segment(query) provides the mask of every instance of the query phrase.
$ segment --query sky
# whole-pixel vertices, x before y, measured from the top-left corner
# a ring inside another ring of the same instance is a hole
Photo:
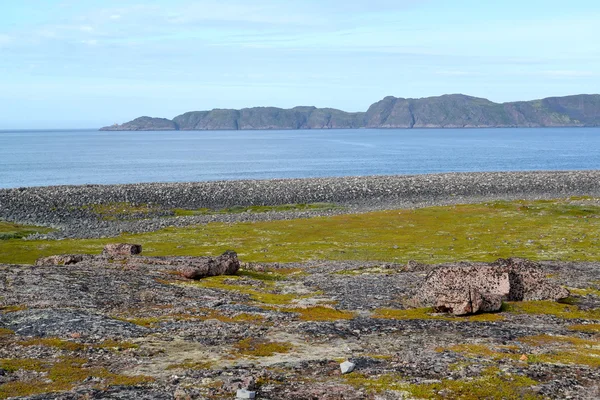
[[[24,129],[95,128],[132,119],[142,115],[171,118],[186,111],[259,106],[293,107],[299,105],[339,108],[348,111],[364,111],[371,104],[388,95],[417,98],[452,93],[462,93],[502,102],[584,93],[600,93],[600,2],[596,0],[364,0],[137,0],[0,0],[0,129]]]

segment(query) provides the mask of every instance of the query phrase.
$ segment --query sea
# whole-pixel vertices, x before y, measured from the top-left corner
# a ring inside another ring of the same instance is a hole
[[[512,128],[504,129],[312,130],[230,131],[106,132],[94,130],[38,130],[0,131],[0,188],[12,188],[33,186],[157,182],[180,182],[226,180],[442,173],[447,172],[561,170],[585,170],[600,169],[600,128]]]

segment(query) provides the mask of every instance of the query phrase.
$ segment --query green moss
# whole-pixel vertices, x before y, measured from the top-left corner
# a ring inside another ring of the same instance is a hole
[[[600,220],[591,206],[574,204],[568,200],[529,201],[434,207],[412,210],[381,211],[362,214],[348,214],[326,217],[280,221],[247,222],[234,224],[216,223],[182,228],[172,227],[155,232],[138,234],[124,234],[118,238],[50,241],[27,241],[18,239],[0,242],[0,263],[31,263],[39,257],[57,254],[80,253],[98,254],[106,243],[118,241],[139,243],[144,246],[144,253],[150,256],[181,255],[215,255],[231,248],[235,248],[242,260],[249,262],[295,262],[311,260],[379,260],[404,262],[411,259],[419,262],[434,263],[464,260],[479,261],[492,261],[500,257],[521,257],[537,260],[551,259],[588,261],[600,259]]]
[[[444,380],[440,383],[419,384],[409,385],[405,390],[411,394],[414,398],[421,399],[450,399],[477,400],[481,399],[494,400],[529,400],[542,399],[543,397],[536,394],[531,388],[539,383],[527,377],[515,375],[511,375],[499,373],[488,372],[483,376],[474,379],[456,380]]]
[[[379,393],[388,390],[403,390],[407,385],[406,383],[399,374],[384,374],[373,376],[369,376],[355,372],[353,373],[344,375],[343,378],[346,383],[356,388],[365,390],[371,393]]]
[[[64,340],[57,338],[36,338],[27,340],[18,342],[19,345],[24,346],[41,346],[58,348],[58,349],[70,351],[79,351],[84,349],[84,345],[76,342]]]
[[[106,387],[114,385],[125,385],[132,386],[152,382],[153,378],[145,376],[131,376],[116,374],[101,367],[85,367],[87,359],[64,357],[58,360],[14,359],[6,359],[0,360],[0,368],[13,373],[18,370],[26,370],[46,373],[49,381],[13,381],[0,385],[0,399],[19,396],[26,396],[43,393],[65,391],[70,390],[78,384],[90,377],[100,378],[103,382],[101,386]]]
[[[281,308],[280,311],[292,312],[300,314],[300,320],[307,321],[325,321],[348,320],[353,319],[356,315],[355,313],[347,311],[338,310],[334,308],[328,307],[318,306],[313,307],[301,308]]]
[[[586,296],[590,295],[598,297],[600,297],[600,290],[595,288],[588,288],[584,289],[578,288],[568,288],[572,295],[573,294],[579,296]]]
[[[53,229],[42,227],[27,225],[16,224],[7,222],[0,221],[0,240],[21,239],[36,233],[47,233],[53,231]]]
[[[550,315],[564,319],[577,319],[600,320],[600,309],[584,310],[579,309],[576,305],[559,303],[552,301],[526,301],[524,302],[515,302],[505,303],[503,306],[503,311],[521,314],[527,314]]]
[[[600,324],[577,324],[573,325],[570,325],[568,328],[569,330],[582,332],[591,333],[600,333]]]
[[[600,340],[594,340],[584,339],[577,337],[565,336],[543,335],[536,335],[534,336],[530,336],[519,338],[518,340],[523,343],[533,346],[562,345],[566,345],[570,347],[574,347],[591,348],[595,346],[600,346]]]
[[[0,337],[3,336],[7,336],[14,335],[14,331],[10,330],[11,329],[0,328]]]
[[[245,339],[235,344],[232,354],[237,354],[256,357],[268,357],[273,355],[276,353],[288,353],[293,347],[291,343],[281,342],[273,342],[262,339],[248,338],[250,339]]]
[[[372,316],[373,318],[384,319],[413,320],[417,319],[440,320],[463,322],[491,322],[500,321],[504,318],[500,314],[490,313],[485,313],[461,317],[454,316],[447,314],[434,314],[434,310],[431,308],[416,308],[414,309],[376,309]]]
[[[4,306],[0,307],[0,313],[8,313],[22,311],[27,309],[27,306],[23,305],[10,305],[8,306]]]
[[[251,299],[262,304],[273,305],[283,305],[290,304],[293,300],[301,298],[310,297],[306,295],[300,296],[296,294],[289,294],[277,293],[274,282],[268,280],[264,281],[265,287],[260,289],[255,287],[242,284],[239,285],[235,284],[236,279],[241,279],[235,276],[217,276],[203,279],[199,281],[186,283],[185,285],[195,285],[207,288],[230,291],[234,291],[243,294],[249,295]]]

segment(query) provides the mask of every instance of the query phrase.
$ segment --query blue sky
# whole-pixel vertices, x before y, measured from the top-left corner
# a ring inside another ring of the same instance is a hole
[[[298,105],[328,106],[351,111],[364,110],[372,103],[388,95],[403,97],[422,97],[450,93],[463,93],[501,101],[521,100],[580,93],[600,93],[600,3],[596,0],[504,0],[500,1],[466,0],[318,0],[159,0],[155,1],[113,0],[0,0],[0,129],[97,127],[146,115],[171,118],[185,111],[270,105],[289,108]]]

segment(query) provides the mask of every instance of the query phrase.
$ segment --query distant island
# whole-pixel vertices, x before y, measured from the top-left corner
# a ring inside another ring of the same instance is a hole
[[[230,109],[214,109],[210,111],[194,111],[185,113],[170,120],[165,118],[140,117],[126,123],[109,126],[99,129],[103,131],[159,131],[182,130],[284,130],[307,129],[409,128],[492,128],[515,127],[587,127],[600,126],[600,95],[577,95],[561,97],[552,97],[539,100],[501,103],[495,103],[486,99],[459,94],[452,94],[418,99],[387,97],[371,105],[366,112],[346,112],[338,109],[304,106],[287,109],[268,107],[245,108],[240,110]]]

